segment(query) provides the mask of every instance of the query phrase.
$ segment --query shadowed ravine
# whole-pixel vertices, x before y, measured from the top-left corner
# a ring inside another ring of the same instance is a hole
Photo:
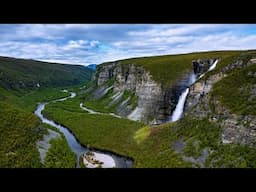
[[[45,105],[49,104],[47,103],[39,103],[34,113],[40,118],[42,122],[50,125],[57,128],[57,129],[63,133],[67,141],[70,148],[76,155],[77,160],[76,163],[76,167],[79,168],[79,159],[82,154],[89,151],[95,152],[106,155],[111,158],[114,159],[116,168],[128,168],[132,167],[132,161],[126,158],[112,153],[108,151],[93,150],[93,151],[86,147],[82,145],[70,130],[70,129],[61,125],[57,123],[52,120],[48,119],[43,116],[42,112],[45,108]],[[64,101],[70,98],[73,98],[77,95],[71,91],[71,95],[68,97],[52,101],[53,102],[59,102]]]

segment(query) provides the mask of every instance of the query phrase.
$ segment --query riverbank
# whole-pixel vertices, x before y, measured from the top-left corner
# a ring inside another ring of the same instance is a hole
[[[145,126],[143,123],[137,122],[122,118],[118,118],[108,115],[90,114],[85,111],[81,110],[80,105],[79,107],[80,102],[79,98],[75,98],[62,102],[49,104],[44,111],[44,115],[64,125],[70,129],[82,144],[84,146],[91,148],[115,152],[113,153],[118,154],[123,156],[132,158],[134,161],[132,167],[188,167],[188,165],[183,161],[181,156],[174,151],[170,146],[170,143],[173,139],[169,126],[160,126],[153,129],[150,128],[149,133],[143,141],[138,143],[134,138],[134,136],[138,130]]]
[[[83,161],[84,165],[88,168],[112,168],[116,167],[116,163],[115,163],[114,159],[107,155],[95,152],[88,152],[84,154],[83,155]]]
[[[45,107],[48,103],[42,103],[41,105],[40,103],[35,111],[35,113],[42,121],[42,122],[57,128],[59,131],[63,133],[72,151],[76,154],[78,160],[82,153],[84,153],[89,150],[89,149],[81,145],[72,133],[73,132],[70,132],[68,128],[61,125],[49,119],[45,118],[42,112],[45,108]],[[114,164],[116,160],[120,161],[124,160],[118,157],[115,157],[115,159],[111,156],[115,156],[114,154],[110,155],[98,153],[94,153],[96,154],[96,159],[99,158],[101,159],[106,166],[104,167],[110,167],[110,163],[112,166],[114,161]],[[68,97],[52,101],[52,102],[49,103],[58,103],[65,101],[70,98],[74,98],[76,95],[75,93],[71,92],[70,96]],[[77,160],[78,164],[77,166],[79,166],[79,160],[78,162]],[[66,92],[65,89],[64,92]],[[121,163],[117,164],[120,165],[120,164]]]

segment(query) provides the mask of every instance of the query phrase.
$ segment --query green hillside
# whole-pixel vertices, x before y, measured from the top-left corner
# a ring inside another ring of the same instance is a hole
[[[45,107],[44,115],[70,128],[81,143],[88,146],[108,150],[134,159],[133,167],[150,168],[193,167],[256,167],[255,159],[256,150],[255,145],[236,143],[225,144],[222,139],[223,131],[222,121],[227,117],[220,114],[216,115],[215,109],[212,105],[218,100],[221,107],[217,109],[223,112],[222,107],[226,107],[234,116],[240,115],[244,118],[249,115],[255,120],[255,101],[256,67],[255,63],[243,68],[233,68],[225,73],[225,77],[212,85],[212,89],[197,105],[201,111],[209,115],[200,117],[193,111],[178,121],[159,125],[147,125],[143,123],[115,117],[106,114],[110,112],[116,112],[116,106],[131,96],[131,103],[137,104],[136,97],[129,92],[125,91],[120,100],[112,105],[107,105],[112,101],[114,94],[112,89],[98,99],[93,99],[93,92],[99,88],[93,81],[89,82],[92,76],[92,72],[84,67],[58,64],[52,64],[28,60],[23,60],[1,57],[0,63],[0,167],[74,167],[74,157],[62,135],[61,139],[51,141],[52,146],[47,153],[45,166],[40,163],[39,153],[36,147],[36,141],[40,140],[49,127],[42,124],[32,112],[38,102],[48,101],[67,96],[69,94],[60,91],[65,88],[76,92],[77,97],[62,102],[50,103]],[[198,81],[204,82],[215,74],[225,71],[225,68],[241,60],[247,65],[250,58],[255,58],[256,51],[220,51],[161,56],[137,58],[118,61],[124,68],[129,64],[141,66],[147,69],[155,80],[165,86],[170,86],[182,76],[192,70],[191,61],[195,59],[221,58],[216,68],[208,73]],[[79,107],[80,103],[89,108],[105,114],[90,114]],[[113,83],[114,79],[110,79],[103,86],[110,87]],[[109,62],[104,64],[97,66],[98,70]],[[244,132],[251,123],[247,123]],[[40,82],[40,88],[36,84]]]
[[[43,129],[40,128],[39,120],[31,113],[26,112],[18,108],[6,103],[0,102],[0,132],[1,130],[0,139],[0,167],[41,167],[39,157],[39,153],[36,149],[35,144],[36,146],[36,140],[42,138]]]
[[[82,66],[58,64],[53,64],[42,62],[29,60],[0,57],[0,141],[0,168],[5,167],[43,167],[40,161],[39,153],[35,143],[41,139],[44,134],[48,134],[46,128],[33,113],[38,102],[44,102],[68,96],[70,94],[68,93],[61,92],[62,89],[88,82],[92,78],[93,71]],[[57,164],[65,165],[65,158],[61,157],[58,149],[65,149],[64,154],[72,154],[64,139],[56,141],[52,141],[52,147],[46,160],[48,163],[46,166],[54,167],[59,166],[51,163],[51,155],[57,157],[60,156]],[[40,87],[36,85],[39,83]]]
[[[34,89],[39,87],[52,87],[67,86],[76,85],[91,79],[93,72],[92,70],[87,68],[83,66],[75,65],[69,65],[43,62],[39,61],[20,59],[5,57],[0,57],[0,86],[6,89],[10,90],[29,90]]]
[[[122,64],[124,68],[126,64],[133,64],[138,66],[142,66],[149,71],[152,76],[154,80],[160,83],[165,86],[165,84],[169,86],[176,81],[183,75],[188,72],[192,70],[192,66],[191,61],[195,59],[221,58],[221,63],[220,61],[218,65],[222,66],[225,65],[225,61],[238,56],[244,51],[213,51],[209,52],[203,52],[184,54],[172,55],[154,56],[148,57],[134,58],[117,61],[115,62]],[[99,71],[101,67],[110,63],[112,63],[111,62],[96,66]]]
[[[215,117],[215,112],[210,110],[209,116],[200,118],[196,114],[192,113],[176,122],[163,124],[158,126],[146,126],[137,122],[131,122],[124,119],[120,119],[105,115],[93,115],[81,110],[78,103],[83,102],[88,108],[105,113],[110,112],[115,112],[107,106],[113,95],[113,90],[108,91],[103,97],[94,100],[89,98],[93,96],[92,92],[99,87],[91,83],[77,90],[78,97],[64,102],[51,104],[46,107],[45,113],[51,118],[69,127],[83,144],[112,151],[122,155],[132,157],[134,160],[134,167],[150,168],[157,167],[255,167],[255,146],[237,143],[227,144],[222,142],[223,127],[221,126],[222,116],[217,121]],[[174,81],[182,74],[191,69],[191,62],[193,59],[214,58],[220,58],[217,67],[212,71],[206,74],[203,79],[197,80],[202,82],[213,75],[222,71],[227,67],[241,60],[246,64],[250,59],[255,57],[255,51],[219,51],[215,52],[195,53],[181,55],[138,58],[119,61],[124,68],[126,64],[141,65],[148,69],[155,79],[167,85]],[[227,72],[225,77],[214,85],[212,90],[209,95],[218,98],[222,105],[230,109],[232,113],[245,115],[255,115],[255,63],[247,67],[234,69]],[[200,109],[202,111],[210,109],[210,104],[213,98],[209,96],[209,102],[206,98],[206,106],[202,105]],[[113,79],[109,79],[103,86],[109,87]],[[98,71],[103,66],[109,63],[98,66]]]
[[[228,107],[228,109],[230,109],[232,113],[244,115],[256,115],[256,99],[255,95],[256,91],[256,65],[254,64],[244,69],[238,70],[233,72],[228,76],[215,84],[212,94],[212,95],[217,97],[224,106]]]

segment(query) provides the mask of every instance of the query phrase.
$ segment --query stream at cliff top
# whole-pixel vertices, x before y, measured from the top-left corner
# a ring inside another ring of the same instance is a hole
[[[77,158],[76,165],[78,168],[79,166],[79,159],[81,155],[89,151],[93,152],[98,160],[103,161],[104,161],[103,168],[113,167],[113,166],[117,168],[131,168],[132,166],[132,161],[124,157],[105,151],[103,152],[99,150],[92,150],[86,147],[82,146],[75,136],[73,134],[68,128],[61,125],[57,123],[52,120],[48,119],[43,116],[42,112],[45,108],[45,107],[49,102],[47,103],[39,103],[34,113],[42,120],[42,122],[50,125],[57,128],[57,129],[63,133],[66,139],[71,150],[75,153]],[[76,95],[75,93],[71,92],[69,97],[64,98],[52,101],[53,102],[59,102],[64,101],[70,98],[74,98]]]

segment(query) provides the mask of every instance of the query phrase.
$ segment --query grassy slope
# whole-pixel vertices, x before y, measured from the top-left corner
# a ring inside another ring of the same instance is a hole
[[[54,139],[53,138],[50,142],[51,146],[46,155],[44,166],[44,167],[49,168],[75,168],[76,166],[76,158],[75,154],[71,151],[64,136],[60,137],[62,138]]]
[[[125,119],[121,119],[117,118],[107,115],[92,115],[85,112],[79,109],[79,102],[74,102],[70,99],[71,100],[59,103],[53,103],[46,106],[45,112],[47,116],[54,117],[54,120],[63,124],[72,129],[77,136],[80,141],[85,145],[94,143],[94,146],[104,149],[107,148],[115,148],[123,150],[124,146],[132,141],[134,139],[128,135],[132,135],[132,133],[143,125],[142,123],[139,123]],[[107,146],[102,145],[102,143],[107,143]],[[122,143],[122,145],[119,144]]]
[[[41,87],[52,87],[65,86],[76,85],[83,82],[90,80],[92,76],[93,71],[85,67],[76,65],[52,64],[45,62],[36,61],[30,60],[19,59],[4,57],[0,57],[0,86],[7,88],[5,89],[18,90],[30,90],[36,88],[36,84],[39,83]]]
[[[215,69],[205,74],[205,76],[201,79],[206,79],[210,76],[218,73],[221,72],[222,69],[228,65],[237,61],[238,60],[244,60],[246,62],[251,58],[256,56],[256,51],[252,50],[250,51],[239,51],[233,52],[229,54],[225,55],[222,56],[220,61],[218,63]],[[233,70],[230,71],[231,72],[233,72]],[[226,73],[229,73],[229,71],[228,72]]]
[[[1,101],[0,104],[0,133],[1,131],[0,138],[0,167],[41,167],[39,157],[39,153],[35,146],[36,140],[41,138],[43,132],[39,125],[39,120],[32,114],[24,111],[16,107]]]
[[[135,161],[134,167],[190,167],[191,164],[183,161],[180,154],[175,153],[171,147],[174,142],[181,139],[186,142],[186,146],[181,153],[188,157],[198,158],[201,154],[203,149],[207,149],[210,153],[205,165],[208,167],[256,167],[255,160],[256,149],[248,146],[234,145],[223,145],[221,142],[221,128],[216,123],[210,122],[206,119],[199,120],[191,117],[187,117],[176,123],[167,124],[152,128],[140,126],[136,128],[127,126],[126,134],[122,136],[121,129],[123,123],[119,125],[115,121],[113,117],[101,116],[95,116],[95,118],[87,114],[81,114],[77,108],[79,102],[69,101],[69,104],[62,103],[52,106],[46,109],[48,115],[70,127],[75,133],[82,143],[92,146],[111,150],[121,154],[133,157]],[[248,96],[240,88],[250,86],[256,82],[254,77],[246,75],[250,72],[255,73],[255,66],[251,66],[244,70],[239,70],[231,73],[229,77],[225,78],[215,86],[215,94],[220,96],[223,100],[223,104],[239,107],[235,111],[239,113],[239,109],[245,110],[247,113],[254,114],[254,100],[248,100]],[[231,63],[241,56],[241,52],[221,52],[223,55],[215,70],[207,74],[205,78],[209,75],[216,73],[222,68]],[[212,57],[220,57],[218,53],[213,53]],[[240,101],[234,104],[233,99]],[[111,125],[104,126],[110,122]],[[77,113],[75,114],[70,112],[72,111]],[[113,128],[109,128],[112,124]]]
[[[211,152],[205,164],[208,167],[256,167],[255,159],[256,149],[248,146],[234,145],[223,145],[221,142],[221,128],[216,123],[210,122],[206,119],[199,120],[191,117],[187,117],[178,122],[161,125],[153,128],[145,127],[141,124],[108,116],[92,115],[80,111],[77,107],[79,103],[71,100],[60,103],[50,104],[46,109],[47,115],[69,127],[83,144],[98,148],[110,150],[123,155],[131,157],[135,160],[134,167],[192,167],[191,162],[183,162],[181,155],[176,153],[172,147],[175,142],[181,139],[186,142],[186,147],[182,150],[182,155],[197,158],[201,155],[203,148]],[[197,142],[197,146],[193,144]]]
[[[215,51],[211,52],[205,52],[185,54],[174,55],[156,56],[150,57],[136,58],[117,61],[124,65],[127,64],[134,64],[140,66],[142,66],[150,72],[154,80],[160,83],[164,86],[169,86],[174,83],[183,75],[188,72],[192,70],[192,66],[191,61],[195,59],[219,58],[220,57],[223,59],[231,57],[237,55],[238,55],[243,51]],[[102,66],[103,66],[109,63],[105,63],[96,67],[98,68],[96,69],[100,70]]]
[[[36,148],[36,140],[41,139],[42,135],[46,133],[45,129],[37,118],[32,112],[33,112],[38,102],[42,102],[56,99],[70,95],[59,91],[66,86],[81,83],[81,80],[85,82],[91,78],[91,72],[83,67],[57,64],[50,64],[42,62],[27,60],[8,58],[0,57],[0,133],[0,167],[41,167],[38,150]],[[62,145],[64,145],[63,141],[54,142],[53,146],[60,149]],[[38,88],[32,87],[39,82],[42,87]],[[19,81],[22,81],[25,85],[25,87],[19,86]],[[64,160],[59,157],[62,162]]]
[[[185,148],[184,153],[196,157],[200,154],[203,147],[210,149],[211,153],[205,164],[208,167],[256,167],[255,156],[256,149],[247,145],[231,144],[221,144],[221,127],[205,119],[204,120],[192,119],[187,117],[178,123],[179,130],[182,134],[184,136],[186,132],[192,135],[188,137],[188,146]],[[215,97],[226,107],[231,110],[232,113],[246,115],[255,115],[255,107],[256,109],[255,97],[252,92],[255,90],[256,79],[252,76],[256,71],[256,65],[255,64],[243,69],[238,69],[228,72],[228,76],[224,78],[215,84],[211,92],[211,98]],[[217,65],[216,69],[206,74],[203,78],[206,78],[221,71],[224,67],[238,60],[242,59],[246,62],[253,56],[255,56],[255,51],[251,51],[247,52],[244,52],[237,55],[229,56],[223,59]],[[199,140],[199,147],[195,147],[192,143],[196,140]],[[207,137],[206,134],[210,134],[211,137]],[[196,129],[199,127],[203,128],[200,130]],[[207,143],[201,141],[206,139]]]
[[[50,88],[40,89],[28,92],[26,94],[18,95],[13,91],[8,91],[0,87],[0,97],[2,101],[3,102],[10,103],[21,109],[29,112],[33,112],[35,110],[37,103],[41,102],[45,102],[64,97],[69,96],[69,93],[65,93],[60,91],[62,89],[58,88]]]
[[[110,150],[119,154],[135,158],[135,167],[185,167],[190,165],[182,161],[181,157],[170,148],[170,141],[172,136],[169,128],[164,126],[152,129],[149,134],[147,133],[140,142],[137,142],[136,134],[138,130],[145,126],[141,123],[132,121],[125,119],[121,119],[110,116],[95,115],[91,115],[79,109],[79,102],[75,99],[71,99],[60,103],[55,103],[47,105],[45,111],[46,115],[58,122],[60,122],[71,129],[82,144],[102,149]]]
[[[71,150],[69,147],[67,142],[63,134],[57,129],[56,128],[46,124],[43,124],[44,127],[52,130],[61,134],[61,138],[53,139],[50,142],[51,146],[46,154],[44,165],[44,167],[49,168],[75,168],[76,162],[76,156]]]
[[[56,90],[45,89],[38,92],[34,92],[25,96],[19,97],[14,94],[10,91],[0,88],[0,133],[1,131],[0,140],[0,167],[41,167],[39,158],[39,154],[36,148],[36,140],[41,139],[42,135],[46,133],[44,128],[41,124],[38,118],[32,113],[38,101],[46,101],[52,99],[56,99],[62,97],[67,96],[67,94]]]
[[[201,154],[202,147],[208,147],[212,151],[205,165],[208,167],[256,167],[255,159],[256,149],[253,147],[247,145],[233,144],[223,144],[220,142],[221,138],[221,128],[215,123],[215,128],[210,125],[214,125],[214,123],[210,123],[207,119],[202,120],[186,118],[178,123],[180,132],[181,130],[183,136],[187,134],[182,130],[187,130],[191,135],[188,139],[188,146],[185,148],[184,153],[196,157]],[[256,65],[252,63],[252,65],[243,69],[236,69],[228,72],[228,76],[224,78],[215,84],[211,92],[211,98],[215,97],[234,114],[249,115],[255,115],[256,104],[255,99],[256,78],[253,76],[256,72]],[[246,63],[253,55],[255,58],[255,51],[250,51],[250,54],[247,52],[237,55],[225,58],[217,65],[216,70],[210,72],[204,77],[206,78],[211,75],[220,72],[221,69],[227,65],[233,63],[238,59],[243,59]],[[198,137],[199,143],[199,149],[192,145],[195,140],[194,137]],[[207,143],[200,144],[202,139],[206,138]],[[202,125],[203,130],[197,130],[198,125]],[[208,133],[213,134],[210,138],[204,135]],[[204,137],[200,139],[200,134]],[[193,123],[193,121],[198,123]]]
[[[256,78],[252,75],[256,72],[256,64],[254,64],[242,70],[237,70],[233,72],[214,85],[212,95],[217,97],[220,102],[229,109],[230,109],[232,113],[246,115],[250,114],[252,115],[256,115],[256,101],[255,94],[253,97],[253,89],[255,93]]]
[[[256,148],[247,145],[231,144],[233,145],[222,144],[221,139],[221,128],[217,123],[210,122],[206,119],[196,119],[189,117],[187,117],[174,124],[167,124],[162,126],[169,128],[170,132],[168,133],[172,135],[169,143],[173,144],[173,142],[181,139],[186,142],[186,147],[183,149],[182,154],[188,157],[192,157],[197,158],[202,154],[202,149],[207,149],[210,153],[208,158],[206,159],[205,164],[206,167],[226,167],[230,168],[249,167],[256,168],[255,156],[256,158]],[[197,143],[197,145],[194,144]]]
[[[135,158],[135,167],[186,167],[191,165],[182,161],[181,156],[175,153],[170,146],[175,141],[182,138],[188,143],[183,152],[184,154],[198,157],[203,148],[207,148],[213,151],[206,163],[210,167],[256,167],[254,162],[256,153],[255,149],[247,146],[233,145],[222,145],[220,142],[220,129],[216,124],[208,122],[206,119],[202,120],[187,118],[173,124],[168,124],[156,127],[147,132],[139,142],[136,141],[136,134],[144,125],[107,116],[92,116],[79,109],[79,100],[74,99],[63,102],[50,105],[47,108],[48,115],[71,128],[82,143],[97,147],[111,150]],[[36,118],[30,113],[27,113],[18,109],[23,105],[35,106],[35,103],[44,93],[38,94],[33,101],[29,100],[24,102],[24,104],[20,104],[18,97],[8,92],[0,91],[1,103],[0,113],[5,114],[0,116],[1,120],[1,125],[0,152],[0,167],[36,167],[40,166],[38,153],[34,147],[34,142],[40,134],[34,135],[32,134],[36,127],[38,127],[38,122],[30,119]],[[235,86],[231,94],[224,95],[227,89],[214,92],[224,98],[227,97],[238,98],[242,103],[247,102],[243,93],[238,89],[252,83],[255,78],[248,81],[247,76],[241,82],[236,80],[239,74],[231,74],[229,78],[224,78],[216,88]],[[217,65],[216,72],[220,65],[224,65],[228,64],[228,60],[234,59],[233,56],[226,56],[226,59]],[[199,148],[192,145],[195,140],[199,141]],[[239,112],[239,104],[236,104],[234,110]],[[30,126],[25,127],[22,123],[29,122]],[[250,71],[245,71],[234,72],[246,74]],[[228,105],[229,100],[223,101],[223,105]],[[16,104],[16,106],[9,106],[10,101]],[[28,140],[24,133],[34,139]],[[28,107],[26,111],[30,111],[34,107]],[[18,158],[12,158],[14,156],[18,154]],[[255,71],[253,67],[248,70]],[[247,109],[246,113],[252,111]],[[53,92],[48,95],[52,96]],[[10,137],[10,139],[5,138]]]

